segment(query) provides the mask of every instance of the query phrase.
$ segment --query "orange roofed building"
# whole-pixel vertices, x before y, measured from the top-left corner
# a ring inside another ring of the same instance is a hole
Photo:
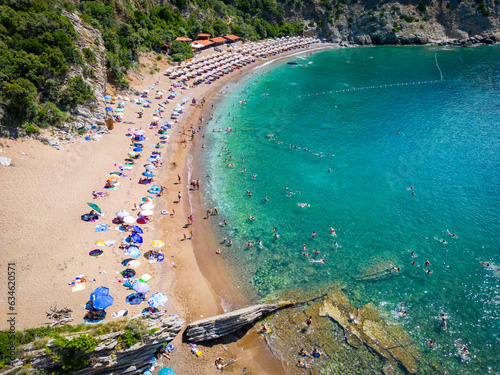
[[[214,46],[221,45],[227,42],[227,39],[226,39],[222,37],[215,37],[217,38],[212,38],[211,40],[214,44]]]
[[[198,34],[197,38],[198,40],[197,42],[201,40],[209,40],[211,36],[211,34],[201,33],[203,34]]]
[[[174,40],[177,41],[179,41],[188,42],[188,43],[192,41],[192,39],[185,37],[178,37]]]
[[[232,34],[230,35],[224,36],[225,39],[228,40],[229,43],[232,43],[237,41],[242,38]]]

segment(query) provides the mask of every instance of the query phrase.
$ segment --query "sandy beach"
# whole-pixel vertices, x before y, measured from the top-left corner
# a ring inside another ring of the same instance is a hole
[[[135,124],[116,123],[110,134],[102,135],[98,141],[86,141],[82,138],[62,146],[63,150],[57,150],[36,140],[0,140],[1,156],[12,158],[13,166],[0,168],[1,209],[0,220],[0,247],[2,251],[0,277],[1,285],[7,285],[7,263],[16,269],[16,329],[36,327],[47,320],[45,312],[52,306],[73,308],[73,325],[82,323],[90,293],[99,286],[107,286],[115,300],[104,322],[111,321],[113,312],[128,309],[129,316],[140,313],[144,308],[144,304],[133,306],[125,303],[125,297],[132,292],[123,286],[120,271],[124,269],[122,262],[129,257],[118,247],[127,234],[119,232],[112,221],[117,211],[124,209],[136,217],[138,212],[133,206],[140,203],[150,185],[138,184],[146,159],[159,141],[158,129],[149,129],[154,109],[162,100],[155,100],[152,92],[149,98],[153,103],[140,119],[136,114],[138,106],[130,101],[125,102],[124,120]],[[168,141],[161,147],[163,165],[155,172],[155,184],[166,187],[165,194],[153,199],[155,215],[150,223],[142,226],[144,239],[136,275],[151,274],[151,293],[162,292],[168,295],[167,313],[178,313],[187,323],[224,312],[220,295],[233,309],[249,303],[247,297],[227,281],[222,263],[215,253],[216,240],[203,218],[207,208],[202,206],[204,176],[190,174],[193,170],[201,175],[199,166],[191,170],[186,160],[200,158],[201,138],[212,106],[222,99],[225,85],[238,81],[257,66],[269,63],[265,62],[257,62],[227,75],[210,85],[204,84],[182,91],[166,107],[162,119],[168,118],[176,104],[187,98],[186,109],[170,132]],[[215,371],[214,362],[215,357],[239,358],[238,362],[225,369],[225,373],[241,373],[245,367],[248,374],[282,374],[290,372],[271,353],[254,328],[245,333],[241,339],[238,334],[216,343],[203,346],[203,356],[194,357],[180,335],[173,342],[176,348],[171,361],[163,360],[164,364],[173,367],[177,374],[197,374]],[[130,138],[125,136],[131,127],[145,129],[144,153],[131,171],[124,171],[125,177],[118,177],[119,187],[105,198],[93,199],[92,191],[102,191],[111,171],[119,171],[113,163],[122,163],[132,149]],[[163,73],[167,64],[158,64],[162,71],[157,74],[143,74],[142,79],[134,79],[130,84],[139,91],[155,86],[153,91],[170,89],[171,80]],[[164,240],[164,261],[150,264],[148,258],[152,240]],[[96,222],[82,222],[81,215],[90,212],[87,202],[96,203],[105,214]],[[0,298],[2,319],[0,329],[8,329],[6,321],[8,307],[5,288]],[[116,240],[114,245],[100,248],[105,252],[99,257],[90,257],[89,252],[98,248],[94,242]],[[79,275],[86,275],[85,289],[73,292],[69,283]],[[190,191],[189,178],[201,180],[201,189]],[[191,124],[198,130],[193,141],[187,134]],[[107,231],[95,232],[95,224],[109,224]],[[194,215],[194,225],[187,227],[187,216]],[[313,50],[319,46],[313,46],[308,50],[295,50],[290,53]],[[190,105],[192,97],[198,99],[195,106]],[[169,215],[160,215],[161,210],[169,210]],[[202,97],[206,100],[205,107],[201,106]]]

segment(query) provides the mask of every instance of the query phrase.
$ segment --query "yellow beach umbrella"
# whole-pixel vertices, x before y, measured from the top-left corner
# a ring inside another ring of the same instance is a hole
[[[106,245],[106,243],[104,241],[100,240],[98,241],[97,241],[94,243],[98,246],[105,247]]]
[[[154,248],[162,247],[164,246],[164,242],[160,240],[154,240],[152,241],[151,242],[151,246],[156,247]]]

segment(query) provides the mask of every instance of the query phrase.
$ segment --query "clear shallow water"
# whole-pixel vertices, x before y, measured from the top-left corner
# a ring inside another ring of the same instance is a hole
[[[440,362],[451,374],[500,373],[500,277],[499,264],[500,198],[497,190],[500,179],[500,48],[445,49],[412,47],[377,47],[329,51],[292,58],[300,64],[291,67],[283,61],[254,71],[245,83],[231,89],[216,110],[207,130],[206,169],[211,176],[207,185],[207,205],[216,206],[228,225],[219,227],[221,235],[233,240],[233,246],[224,248],[225,256],[238,273],[235,283],[251,283],[260,295],[279,294],[280,290],[299,287],[314,289],[339,281],[346,285],[349,297],[356,306],[373,301],[390,323],[403,325],[423,350],[423,364],[430,359]],[[466,344],[472,354],[464,361],[456,354]],[[439,318],[443,312],[447,315],[448,328],[443,330]],[[312,263],[308,259],[325,259],[325,264]],[[330,226],[335,229],[338,237],[331,237]],[[427,348],[430,339],[435,343],[432,351]],[[447,230],[458,235],[458,239],[447,235]],[[408,313],[403,318],[400,302]],[[392,270],[390,264],[402,269],[398,272]],[[229,134],[224,130],[229,126],[234,130]],[[273,237],[273,226],[280,237]],[[494,264],[486,268],[480,262]]]

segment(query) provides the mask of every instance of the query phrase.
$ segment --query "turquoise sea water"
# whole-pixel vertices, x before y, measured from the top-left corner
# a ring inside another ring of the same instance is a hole
[[[290,288],[316,289],[337,281],[345,285],[349,298],[357,306],[373,301],[390,323],[402,324],[424,353],[423,362],[432,358],[453,374],[500,374],[500,255],[500,197],[498,190],[500,179],[500,47],[471,48],[384,47],[334,50],[292,57],[299,65],[287,65],[285,60],[254,70],[245,82],[228,90],[207,129],[206,170],[211,176],[207,185],[207,205],[216,206],[228,225],[219,227],[220,235],[232,240],[233,246],[224,248],[225,257],[238,271],[236,283],[252,284],[261,297]],[[456,354],[466,344],[471,354],[465,359]],[[447,329],[443,329],[439,320],[443,312],[447,317]],[[427,350],[430,338],[436,344],[432,351]],[[325,259],[324,264],[312,263],[309,259]],[[330,227],[335,229],[337,236],[331,236]],[[281,238],[274,238],[273,226]],[[398,273],[391,265],[402,268]]]

